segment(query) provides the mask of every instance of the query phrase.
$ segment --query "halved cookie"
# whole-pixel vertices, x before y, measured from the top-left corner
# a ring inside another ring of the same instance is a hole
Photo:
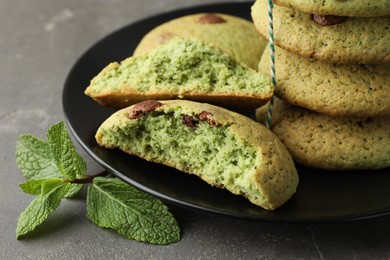
[[[148,99],[186,99],[210,103],[240,111],[251,111],[265,103],[271,98],[273,91],[270,81],[267,77],[238,62],[227,53],[214,46],[195,40],[176,38],[168,43],[141,56],[128,58],[120,63],[114,62],[109,65],[93,78],[85,93],[103,105],[120,108]]]
[[[96,134],[97,143],[101,146],[113,149],[118,148],[127,153],[135,155],[150,161],[167,165],[187,173],[194,174],[213,186],[224,188],[235,194],[244,196],[253,203],[268,210],[272,210],[281,206],[295,193],[298,183],[298,175],[291,157],[282,143],[270,130],[258,123],[240,114],[212,105],[183,100],[161,101],[148,100],[118,111],[111,116],[101,125]]]

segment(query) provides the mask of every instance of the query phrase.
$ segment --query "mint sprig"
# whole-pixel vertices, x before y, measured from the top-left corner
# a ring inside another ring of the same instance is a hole
[[[19,168],[28,181],[19,185],[23,191],[36,197],[24,211],[19,216],[15,235],[18,239],[31,232],[38,226],[42,224],[58,207],[63,198],[71,198],[78,194],[83,185],[93,183],[88,187],[87,198],[87,217],[100,227],[111,228],[127,238],[139,241],[156,244],[167,244],[178,241],[180,237],[179,227],[175,219],[166,206],[159,200],[116,178],[107,178],[99,177],[109,174],[105,172],[92,176],[86,176],[86,163],[77,152],[67,132],[63,122],[59,122],[48,129],[45,141],[29,134],[20,135],[17,142],[16,159]]]

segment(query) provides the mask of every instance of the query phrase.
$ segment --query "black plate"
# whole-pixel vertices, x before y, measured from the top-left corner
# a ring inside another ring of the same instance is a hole
[[[211,187],[196,177],[180,172],[168,167],[148,162],[115,150],[108,150],[97,146],[94,137],[95,132],[100,124],[114,111],[100,106],[83,93],[91,78],[110,62],[115,61],[120,61],[130,56],[143,35],[156,26],[171,19],[188,14],[203,12],[218,12],[231,14],[250,19],[250,7],[253,3],[231,3],[200,6],[166,13],[145,19],[129,25],[109,35],[94,45],[78,60],[69,74],[63,90],[63,108],[69,128],[83,148],[100,164],[109,171],[131,184],[166,201],[195,209],[200,209],[205,211],[246,218],[276,221],[335,221],[370,218],[390,214],[390,170],[342,172],[317,170],[298,166],[300,181],[297,193],[282,207],[272,212],[264,210],[253,205],[243,198],[231,194],[227,191]]]

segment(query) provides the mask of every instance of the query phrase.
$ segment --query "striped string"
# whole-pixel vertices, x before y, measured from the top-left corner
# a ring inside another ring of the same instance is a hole
[[[268,0],[268,8],[269,28],[269,43],[270,53],[271,73],[271,77],[273,90],[275,90],[276,86],[275,67],[275,51],[274,42],[273,21],[273,16],[272,12],[273,6],[273,2],[272,0]],[[267,128],[271,128],[271,121],[274,104],[274,97],[272,96],[270,101],[268,110],[265,121],[265,124]]]

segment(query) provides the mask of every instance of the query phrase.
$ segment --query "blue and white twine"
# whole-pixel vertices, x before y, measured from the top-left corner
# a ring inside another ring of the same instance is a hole
[[[272,0],[268,0],[268,8],[269,28],[269,43],[270,53],[271,73],[272,87],[274,91],[276,87],[275,66],[275,51],[274,42],[273,21],[273,16],[272,12],[273,8],[273,2]],[[268,110],[265,121],[265,124],[267,128],[271,128],[271,121],[274,103],[274,97],[272,96],[270,101]]]

